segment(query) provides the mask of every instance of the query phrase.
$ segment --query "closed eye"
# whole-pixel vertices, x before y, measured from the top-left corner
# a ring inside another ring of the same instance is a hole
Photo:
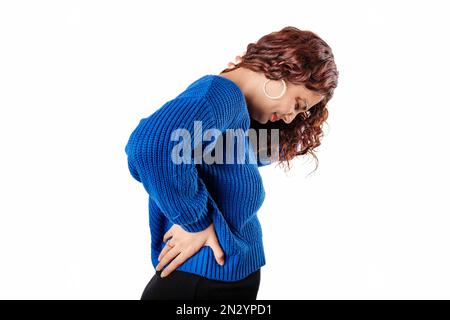
[[[300,105],[297,103],[295,106],[295,111],[299,111],[300,109]],[[308,107],[306,103],[304,107],[303,106],[303,111],[305,111],[309,108]]]
[[[297,100],[302,100],[304,103],[303,111],[307,111],[309,108],[307,102],[303,99],[298,98],[295,100],[299,101]],[[297,102],[295,106],[295,111],[299,111],[300,110],[300,106],[298,102]]]

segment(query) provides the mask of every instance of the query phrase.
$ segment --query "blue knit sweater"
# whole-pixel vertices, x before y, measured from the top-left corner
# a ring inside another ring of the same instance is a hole
[[[266,197],[258,166],[270,164],[260,162],[247,139],[245,143],[246,156],[244,163],[235,161],[209,164],[192,159],[189,163],[173,163],[171,156],[172,149],[181,143],[171,138],[171,133],[180,128],[187,129],[192,138],[191,149],[193,154],[195,148],[214,144],[213,139],[208,141],[204,138],[194,139],[194,121],[201,121],[203,134],[207,129],[214,128],[220,130],[221,138],[225,139],[225,129],[249,129],[250,119],[244,94],[233,81],[218,75],[205,75],[193,82],[180,94],[163,105],[148,117],[141,119],[131,135],[125,148],[128,161],[128,168],[133,178],[142,183],[149,196],[148,201],[151,244],[151,258],[154,269],[158,263],[157,259],[164,246],[163,236],[173,224],[177,224],[189,232],[200,232],[213,223],[219,243],[225,253],[225,262],[223,267],[216,262],[212,249],[208,246],[203,247],[176,269],[195,274],[214,280],[229,281],[239,281],[266,264],[265,259],[261,226],[256,213]],[[227,153],[226,145],[229,141],[223,140],[222,152]]]

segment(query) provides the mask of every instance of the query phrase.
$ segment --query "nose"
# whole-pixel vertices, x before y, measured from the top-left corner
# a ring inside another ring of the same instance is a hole
[[[288,114],[283,117],[284,122],[288,124],[292,122],[295,118],[297,114],[306,111],[306,107],[303,111],[302,110],[298,110],[298,112],[296,107],[294,107],[292,112]],[[297,104],[296,105],[297,107]]]
[[[283,119],[285,123],[290,124],[293,120],[295,117],[296,116],[292,113],[287,115],[283,118]]]

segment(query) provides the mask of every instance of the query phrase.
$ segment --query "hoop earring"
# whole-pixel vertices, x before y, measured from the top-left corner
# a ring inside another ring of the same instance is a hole
[[[286,90],[286,84],[284,80],[282,78],[281,80],[283,84],[283,89],[280,95],[276,96],[271,96],[267,93],[266,88],[267,83],[273,79],[267,79],[264,83],[263,87],[263,91],[266,96],[267,97],[271,99],[278,99],[284,95]]]

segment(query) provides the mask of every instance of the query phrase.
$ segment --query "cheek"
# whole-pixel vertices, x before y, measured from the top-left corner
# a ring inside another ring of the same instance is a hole
[[[289,113],[292,108],[291,106],[292,104],[292,99],[288,97],[287,97],[281,101],[279,105],[279,109],[284,113]]]
[[[260,105],[259,112],[262,114],[270,114],[274,112],[278,108],[278,104],[277,103],[269,102],[266,101],[266,102]]]
[[[281,115],[283,115],[289,113],[289,108],[285,102],[284,104],[280,104],[278,107],[277,112]]]
[[[286,112],[289,108],[288,106],[289,104],[287,99],[282,99],[275,102],[274,103],[274,108],[272,108],[274,111],[279,112]]]

